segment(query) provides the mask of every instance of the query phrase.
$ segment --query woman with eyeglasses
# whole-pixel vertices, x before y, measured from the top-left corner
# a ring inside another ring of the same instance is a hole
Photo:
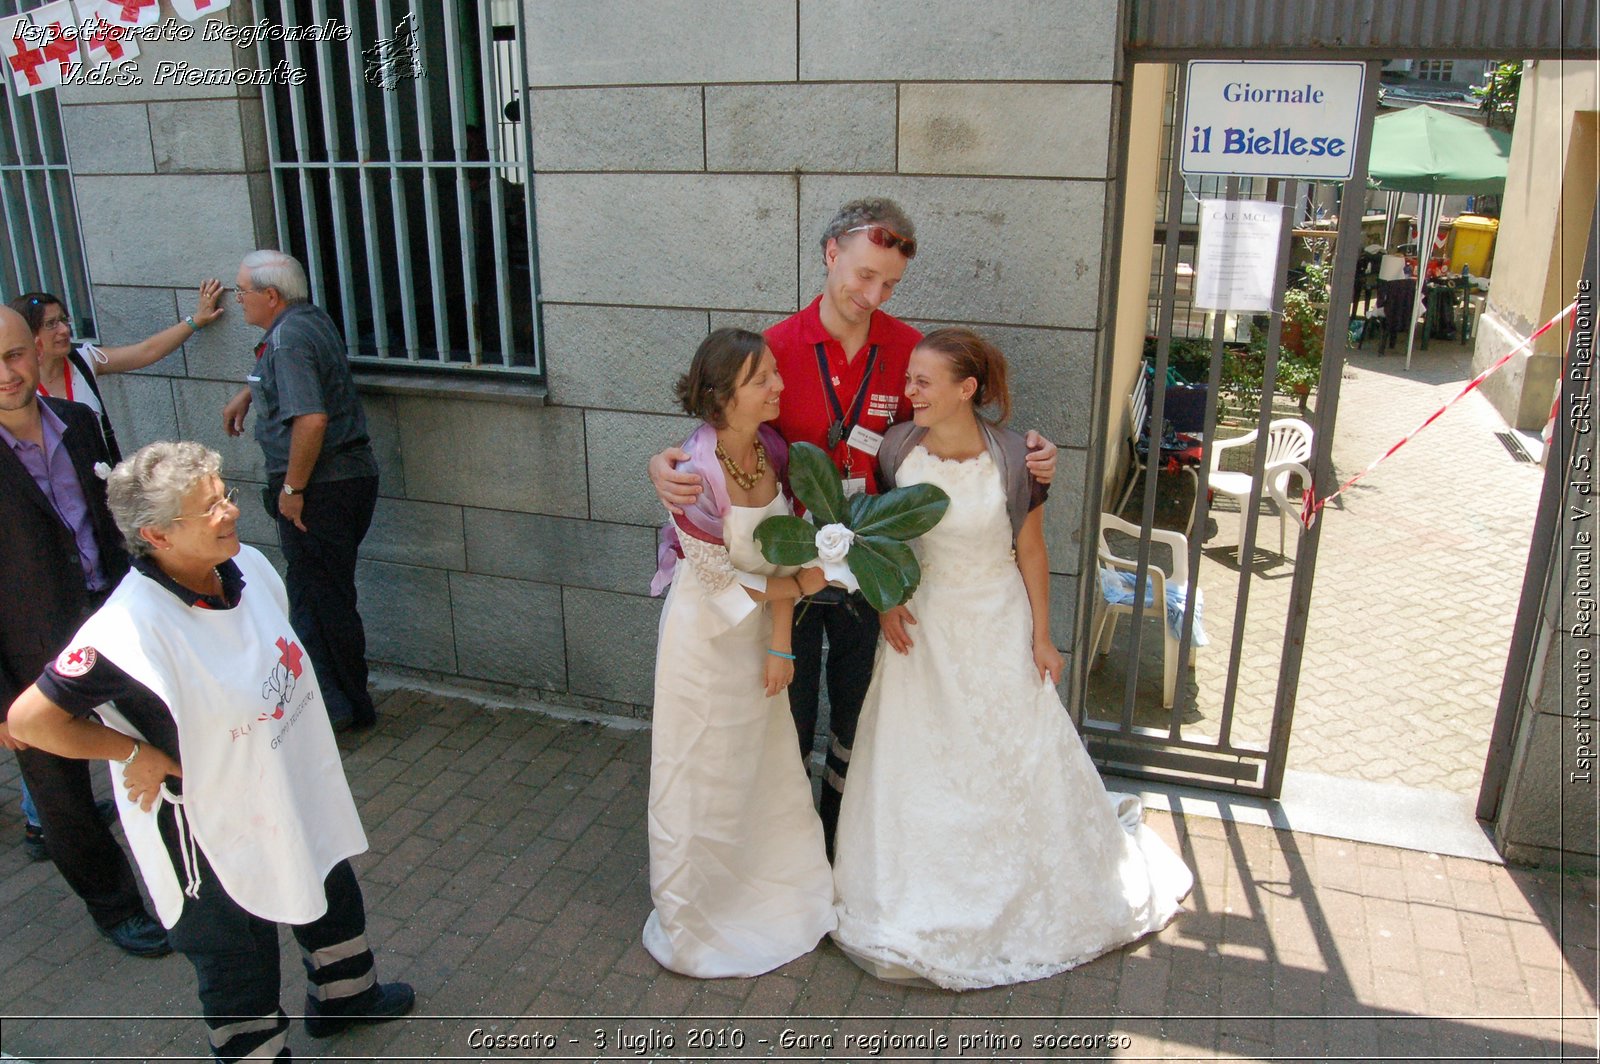
[[[28,292],[10,302],[11,308],[23,316],[34,335],[40,358],[39,393],[79,402],[91,408],[100,419],[102,433],[114,464],[122,458],[96,380],[99,375],[130,372],[153,364],[179,348],[188,338],[217,319],[224,309],[220,301],[223,287],[217,278],[201,282],[195,313],[137,343],[123,346],[101,346],[86,341],[74,349],[72,320],[62,300],[49,292]]]
[[[306,1031],[325,1038],[350,1026],[396,1018],[411,1010],[415,994],[406,983],[377,983],[361,891],[348,859],[368,849],[314,671],[288,619],[285,586],[261,553],[238,542],[236,494],[220,480],[218,453],[199,444],[159,442],[146,446],[115,468],[107,484],[109,508],[133,555],[133,569],[10,710],[8,722],[16,739],[62,757],[109,761],[122,824],[168,939],[193,965],[214,1055],[222,1060],[269,1059],[285,1051],[288,1022],[280,1003],[278,923],[291,925],[307,967]]]

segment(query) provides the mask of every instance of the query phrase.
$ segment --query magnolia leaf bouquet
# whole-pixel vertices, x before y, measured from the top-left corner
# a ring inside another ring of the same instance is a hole
[[[820,560],[824,575],[852,591],[859,590],[873,608],[881,613],[906,601],[920,584],[921,569],[908,542],[936,526],[950,504],[948,494],[932,484],[916,484],[875,496],[857,494],[846,498],[839,472],[824,451],[811,444],[797,443],[789,449],[790,488],[812,519],[784,515],[767,518],[754,531],[765,558],[775,565],[804,565]]]

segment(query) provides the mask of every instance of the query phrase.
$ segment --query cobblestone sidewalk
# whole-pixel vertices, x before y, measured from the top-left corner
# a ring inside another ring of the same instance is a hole
[[[417,1016],[314,1043],[296,1022],[290,1039],[301,1059],[893,1059],[1334,1059],[1595,1057],[1596,882],[1160,812],[1148,820],[1196,868],[1197,886],[1185,912],[1161,935],[1046,981],[964,994],[888,986],[863,975],[831,945],[757,980],[696,981],[661,971],[638,943],[649,905],[644,821],[650,735],[400,690],[383,697],[377,730],[341,742],[373,850],[357,861],[383,977],[417,985]],[[0,969],[6,973],[0,1049],[29,1061],[204,1058],[191,970],[179,956],[152,962],[124,957],[101,940],[50,864],[31,864],[16,843],[0,848]],[[0,774],[1,829],[18,838],[16,771],[9,758]],[[293,941],[284,934],[284,1004],[293,1015],[304,994]]]

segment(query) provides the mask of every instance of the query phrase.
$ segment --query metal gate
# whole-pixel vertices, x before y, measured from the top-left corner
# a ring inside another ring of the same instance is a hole
[[[1187,71],[1179,66],[1165,142],[1165,181],[1152,371],[1142,399],[1110,395],[1110,419],[1115,424],[1127,400],[1131,435],[1147,408],[1148,446],[1138,506],[1124,512],[1130,533],[1118,536],[1107,521],[1097,523],[1104,546],[1093,582],[1117,580],[1115,556],[1125,560],[1132,588],[1120,587],[1130,613],[1112,622],[1107,594],[1097,585],[1085,595],[1094,606],[1081,679],[1082,735],[1102,768],[1120,774],[1277,798],[1282,785],[1321,524],[1299,532],[1295,505],[1281,551],[1270,530],[1281,518],[1262,509],[1267,440],[1273,424],[1307,409],[1283,383],[1284,298],[1305,184],[1294,180],[1221,177],[1204,190],[1178,172]],[[1199,192],[1230,200],[1265,199],[1285,205],[1271,314],[1261,321],[1213,311],[1203,337],[1178,338],[1205,388],[1203,422],[1195,440],[1167,435],[1169,371],[1176,367],[1174,334],[1195,324],[1178,288],[1185,237],[1194,234],[1184,208]],[[1358,259],[1369,148],[1379,80],[1378,63],[1368,61],[1353,175],[1339,198],[1337,229],[1328,235],[1332,267],[1321,367],[1312,411],[1302,417],[1311,426],[1312,450],[1308,463],[1318,497],[1332,491],[1331,447]],[[1256,444],[1225,448],[1236,472],[1249,474],[1253,489],[1235,512],[1210,500],[1212,453],[1219,442],[1244,436],[1254,428]],[[1233,380],[1260,369],[1260,390],[1251,402],[1235,387],[1222,411],[1225,360]],[[1196,621],[1211,629],[1205,670],[1194,669]],[[1170,607],[1155,587],[1187,571],[1181,598]],[[1162,702],[1174,656],[1177,678],[1170,707]],[[1192,516],[1183,508],[1182,484],[1192,484]],[[1160,475],[1167,464],[1190,471],[1176,478]],[[1254,334],[1254,349],[1240,347],[1240,337]],[[1108,643],[1120,650],[1102,657],[1097,651]],[[1139,451],[1134,447],[1132,476],[1138,476]],[[1204,556],[1208,586],[1200,584]],[[1115,490],[1112,501],[1134,496]],[[1291,484],[1293,500],[1305,485]]]

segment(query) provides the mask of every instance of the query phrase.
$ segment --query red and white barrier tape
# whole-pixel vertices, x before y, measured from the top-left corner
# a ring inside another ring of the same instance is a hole
[[[1426,428],[1458,401],[1476,388],[1487,378],[1524,350],[1531,347],[1542,335],[1575,312],[1577,305],[1576,299],[1539,328],[1522,343],[1498,359],[1466,384],[1459,393],[1434,412],[1415,429],[1382,453],[1363,470],[1344,482],[1337,490],[1320,500],[1315,499],[1313,490],[1309,485],[1303,493],[1301,519],[1305,528],[1310,529],[1322,508],[1368,474]]]

